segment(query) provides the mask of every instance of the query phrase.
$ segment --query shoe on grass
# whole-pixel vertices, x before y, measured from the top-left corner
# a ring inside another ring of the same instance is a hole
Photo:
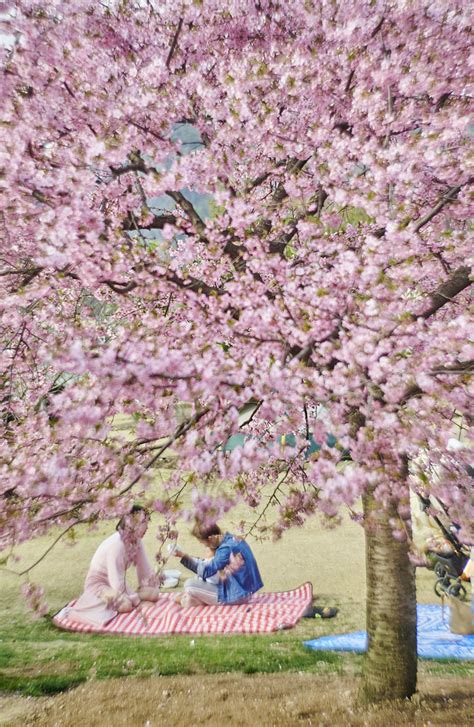
[[[326,619],[335,617],[338,613],[338,609],[334,607],[318,607],[312,606],[307,609],[303,615],[304,618],[322,618]]]

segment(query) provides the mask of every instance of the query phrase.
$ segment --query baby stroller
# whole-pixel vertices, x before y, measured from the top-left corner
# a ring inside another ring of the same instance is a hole
[[[439,528],[445,540],[436,547],[433,543],[432,547],[428,546],[427,553],[427,562],[428,568],[432,569],[437,577],[434,586],[434,592],[439,598],[446,594],[463,600],[467,599],[467,592],[461,581],[461,575],[469,559],[469,549],[461,543],[457,537],[458,526],[452,522],[447,528],[431,508],[429,514]],[[421,509],[425,511],[432,507],[429,497],[418,494],[421,504]],[[440,504],[448,518],[448,512],[441,502]]]

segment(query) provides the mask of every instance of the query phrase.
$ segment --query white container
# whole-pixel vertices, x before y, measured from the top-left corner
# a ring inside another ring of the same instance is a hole
[[[174,569],[167,569],[163,571],[163,574],[165,578],[173,578],[179,580],[181,577],[182,573],[180,570]]]
[[[162,585],[162,588],[168,589],[169,588],[174,588],[178,585],[179,579],[177,578],[169,577],[165,577],[165,579]]]

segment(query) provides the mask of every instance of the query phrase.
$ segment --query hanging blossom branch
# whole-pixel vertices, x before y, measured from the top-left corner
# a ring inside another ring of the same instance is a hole
[[[245,534],[245,538],[248,538],[255,531],[257,527],[259,522],[264,518],[267,512],[273,501],[277,499],[276,497],[277,493],[281,491],[281,488],[284,483],[292,470],[292,466],[291,464],[286,470],[281,479],[278,481],[276,486],[268,497],[267,502],[255,521],[254,521],[249,529]]]
[[[163,453],[177,441],[202,419],[210,410],[209,408],[205,408],[198,412],[187,421],[178,427],[172,437],[167,440],[141,470],[141,471],[127,486],[120,490],[119,496],[121,496],[133,488],[150,468],[154,466]]]
[[[111,493],[111,500],[116,500],[131,490],[140,480],[146,472],[156,464],[162,455],[167,450],[194,426],[210,411],[209,408],[205,408],[194,415],[185,422],[179,425],[174,433],[161,445],[160,445],[155,453],[141,469],[138,475],[128,484],[117,493]],[[74,503],[72,507],[53,514],[40,520],[41,524],[47,521],[56,521],[74,512],[77,513],[85,505],[94,503],[94,498],[84,498],[79,501]],[[136,442],[132,447],[138,447],[142,442]],[[101,484],[104,485],[109,478]],[[79,520],[76,522],[84,522]]]
[[[53,541],[43,552],[40,557],[36,559],[33,563],[26,568],[21,571],[16,571],[9,568],[4,568],[9,572],[21,577],[31,572],[35,567],[41,563],[44,559],[54,548],[61,539],[69,532],[78,525],[83,524],[91,520],[76,520],[65,528]]]

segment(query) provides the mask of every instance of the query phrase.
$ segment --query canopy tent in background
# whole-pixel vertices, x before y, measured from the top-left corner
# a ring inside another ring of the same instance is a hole
[[[255,435],[247,434],[243,432],[239,431],[228,438],[221,448],[225,452],[231,452],[237,448],[243,446],[245,442],[252,438],[256,438]],[[259,406],[259,402],[254,401],[250,401],[239,411],[239,428],[243,427],[250,422]],[[296,448],[297,440],[295,433],[291,432],[290,433],[278,436],[275,442],[282,447]],[[305,458],[309,458],[315,453],[321,450],[321,444],[315,441],[311,432],[307,438],[308,446],[304,454]],[[337,445],[337,439],[333,434],[328,433],[326,439],[326,445],[332,448]],[[348,450],[341,450],[341,458],[346,459],[350,458]],[[322,406],[321,411],[326,411]]]

